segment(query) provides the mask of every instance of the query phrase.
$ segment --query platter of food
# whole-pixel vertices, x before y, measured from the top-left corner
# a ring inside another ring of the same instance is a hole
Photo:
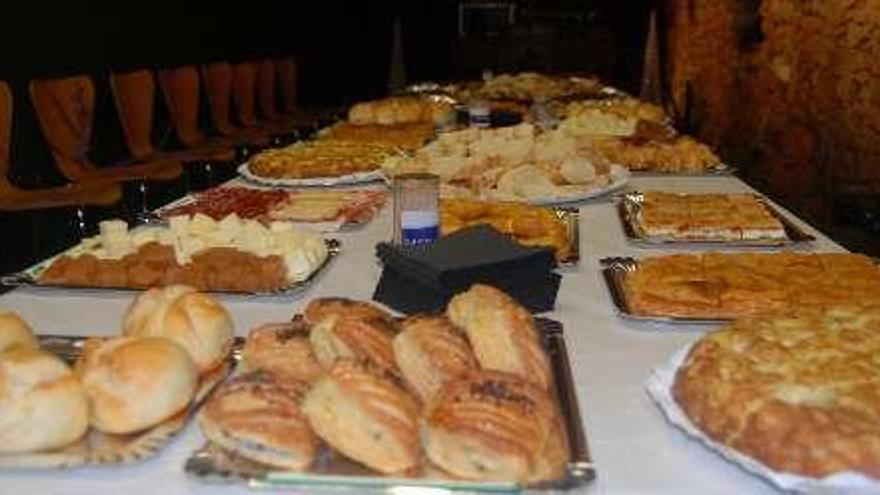
[[[757,195],[745,193],[739,194],[682,194],[653,191],[633,191],[624,193],[618,203],[617,210],[627,239],[634,243],[654,246],[689,243],[727,244],[741,246],[775,246],[815,240],[814,236],[807,233]]]
[[[372,304],[336,298],[314,299],[293,322],[261,326],[250,333],[241,352],[243,372],[219,389],[200,415],[200,425],[209,442],[190,456],[184,470],[194,478],[212,482],[245,483],[258,487],[314,489],[325,486],[391,489],[395,487],[461,489],[479,492],[522,489],[552,490],[576,487],[593,479],[595,473],[584,434],[561,325],[553,320],[533,319],[507,295],[486,286],[477,286],[451,300],[445,316],[413,316],[399,321]],[[517,346],[503,356],[492,351],[500,341]],[[490,313],[501,319],[494,326],[483,323]],[[483,411],[479,423],[470,416],[477,410]],[[248,399],[251,408],[232,407]]]
[[[401,150],[410,151],[417,149],[423,145],[434,136],[435,128],[432,122],[407,122],[392,124],[378,124],[372,123],[354,124],[350,122],[339,122],[318,132],[318,139],[342,140],[352,142],[377,143],[394,147]]]
[[[565,265],[576,264],[580,259],[579,236],[579,213],[577,209],[569,208],[554,208],[528,205],[520,203],[499,203],[485,202],[466,199],[442,199],[440,205],[440,225],[441,235],[447,235],[467,227],[486,223],[500,232],[511,235],[519,243],[526,246],[548,246],[554,248],[558,263]]]
[[[876,392],[880,387],[878,364],[870,357],[880,351],[880,314],[876,307],[840,306],[828,309],[801,308],[798,312],[736,321],[703,336],[695,343],[677,352],[668,363],[654,370],[646,385],[647,391],[670,423],[728,461],[788,492],[811,493],[873,493],[879,491],[880,450],[875,446],[879,435],[875,419],[880,413]]]
[[[735,318],[760,315],[802,307],[829,307],[857,300],[867,304],[880,302],[880,271],[872,259],[862,255],[838,253],[807,254],[790,252],[768,253],[764,252],[734,253],[709,252],[698,254],[678,254],[637,259],[624,257],[601,259],[602,273],[617,311],[621,316],[632,319],[670,323],[715,323]]]
[[[247,180],[258,184],[279,187],[328,186],[357,184],[381,180],[383,175],[379,169],[384,160],[402,152],[394,146],[372,142],[346,141],[325,139],[310,141],[300,141],[284,148],[271,149],[258,153],[238,168],[239,174]]]
[[[340,251],[339,240],[323,238],[319,233],[305,229],[297,229],[285,222],[275,222],[267,226],[255,220],[242,220],[233,214],[218,222],[206,215],[196,214],[191,217],[183,215],[169,218],[167,224],[138,226],[130,230],[125,222],[118,220],[103,221],[100,226],[102,232],[59,254],[18,273],[5,276],[0,280],[5,285],[27,286],[49,288],[115,290],[136,290],[154,286],[186,284],[209,292],[252,295],[268,295],[292,293],[308,287]]]
[[[225,380],[235,366],[231,351],[233,338],[232,318],[217,301],[190,288],[177,286],[167,290],[157,289],[139,296],[126,314],[121,336],[96,337],[48,335],[34,335],[29,326],[14,312],[0,313],[3,341],[0,357],[0,377],[4,423],[0,431],[0,469],[56,469],[128,463],[153,457],[178,434],[219,383]],[[184,319],[156,318],[154,322],[146,321],[164,310],[185,314]]]
[[[332,232],[344,227],[366,224],[384,204],[388,195],[386,191],[355,189],[333,191],[325,190],[303,190],[297,191],[264,189],[236,186],[220,186],[185,197],[158,210],[156,215],[165,219],[179,215],[192,215],[200,213],[219,221],[232,213],[245,220],[251,219],[266,223],[281,221],[303,224],[313,229],[325,232]]]

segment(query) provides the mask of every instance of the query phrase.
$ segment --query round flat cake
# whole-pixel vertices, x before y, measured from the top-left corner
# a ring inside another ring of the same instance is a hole
[[[737,321],[705,336],[695,344],[677,373],[672,392],[675,399],[696,426],[713,439],[752,457],[773,469],[815,477],[821,477],[843,471],[854,471],[880,479],[880,307],[837,307],[824,310],[801,310],[794,316],[779,316]]]

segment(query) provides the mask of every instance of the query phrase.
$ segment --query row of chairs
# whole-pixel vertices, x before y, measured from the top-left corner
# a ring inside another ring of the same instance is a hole
[[[145,211],[147,183],[176,180],[191,165],[204,166],[219,162],[234,163],[260,147],[282,144],[297,138],[299,131],[315,126],[315,115],[302,112],[297,98],[296,63],[293,59],[251,61],[233,64],[223,62],[161,69],[154,73],[146,69],[110,74],[109,80],[129,157],[121,162],[97,165],[90,159],[95,110],[95,84],[89,75],[30,81],[30,99],[42,132],[49,145],[57,169],[69,183],[63,186],[35,189],[21,189],[9,180],[9,153],[13,114],[13,98],[8,84],[0,81],[0,211],[16,211],[60,207],[107,206],[119,202],[122,192],[120,184],[135,183],[142,196],[142,206]],[[184,148],[175,150],[162,149],[151,141],[157,81],[168,113],[170,126]],[[212,129],[199,128],[201,89],[206,93]]]

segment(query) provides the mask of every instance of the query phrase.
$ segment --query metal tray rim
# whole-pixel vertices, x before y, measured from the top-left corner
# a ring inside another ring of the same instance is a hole
[[[756,194],[752,194],[782,225],[786,235],[784,239],[767,238],[747,239],[679,238],[649,236],[640,228],[636,216],[641,202],[637,199],[642,191],[628,191],[620,196],[616,209],[625,235],[630,243],[651,247],[670,245],[690,244],[716,246],[728,245],[739,247],[775,247],[815,241],[816,237],[806,232],[781,213],[764,198]]]

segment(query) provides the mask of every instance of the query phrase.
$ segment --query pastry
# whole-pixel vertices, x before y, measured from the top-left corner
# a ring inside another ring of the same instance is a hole
[[[445,382],[467,370],[478,366],[472,351],[463,332],[443,317],[425,316],[415,316],[403,321],[402,331],[394,337],[393,346],[395,360],[405,380],[424,402],[430,400]]]
[[[421,427],[426,458],[446,471],[460,478],[483,481],[510,481],[523,482],[530,479],[538,462],[538,457],[547,441],[555,415],[550,397],[542,388],[527,380],[508,373],[485,370],[471,370],[446,383],[427,407]],[[546,472],[547,468],[542,466],[541,471]]]
[[[323,369],[317,361],[313,353],[309,339],[309,328],[303,319],[299,318],[287,323],[266,324],[254,329],[249,333],[242,351],[241,360],[243,368],[247,370],[260,370],[272,373],[281,380],[290,380],[310,383],[316,379],[323,373]]]
[[[0,353],[17,346],[33,349],[39,349],[39,344],[31,328],[17,313],[10,311],[0,312]]]
[[[873,478],[880,478],[880,363],[876,358],[880,350],[880,307],[857,307],[840,306],[826,309],[800,308],[796,312],[769,317],[739,320],[704,336],[693,346],[678,371],[672,390],[673,397],[692,422],[709,437],[762,463],[773,470],[819,478],[846,471],[859,472]]]
[[[325,139],[314,141],[301,141],[287,147],[263,151],[251,158],[248,164],[248,171],[257,176],[276,179],[300,179],[326,177],[330,178],[374,171],[379,168],[380,164],[395,151],[393,146],[376,142],[345,141]]]
[[[395,374],[370,365],[349,360],[338,360],[328,373],[318,380],[306,396],[303,408],[311,426],[317,435],[342,454],[377,471],[387,474],[403,472],[418,465],[420,454],[418,416],[420,403],[407,392]]]
[[[804,307],[825,307],[843,304],[872,304],[880,302],[880,271],[868,257],[853,254],[746,253],[709,253],[694,255],[671,255],[639,259],[637,270],[628,273],[623,281],[629,310],[639,315],[703,318],[730,318],[768,313]]]
[[[67,365],[57,357],[46,352],[22,346],[15,346],[0,355],[0,454],[17,454],[49,450],[66,446],[78,440],[86,433],[89,423],[89,406],[83,387]]]
[[[548,359],[542,347],[530,313],[504,292],[490,286],[477,284],[468,290],[453,297],[447,307],[447,315],[454,324],[465,330],[478,362],[485,369],[509,372],[535,382],[546,390],[551,384],[551,373]]]
[[[330,139],[384,144],[408,151],[412,151],[421,147],[434,133],[434,126],[433,122],[398,123],[389,125],[373,124],[355,124],[347,122],[340,122],[320,132],[320,139]]]
[[[302,400],[308,388],[307,383],[276,376],[265,372],[250,372],[238,376],[223,385],[213,394],[200,415],[200,427],[205,436],[212,442],[237,455],[281,469],[298,471],[306,469],[313,463],[319,443],[318,439],[312,431],[301,409]]]
[[[455,109],[449,102],[413,96],[399,96],[357,103],[350,108],[347,118],[351,124],[362,125],[376,124],[386,126],[392,126],[398,124],[429,123],[435,125],[443,125],[453,120],[455,116]]]
[[[327,297],[323,298],[317,298],[310,301],[303,312],[306,321],[310,324],[314,324],[328,316],[333,315],[343,316],[369,320],[381,320],[389,326],[396,326],[393,317],[386,311],[375,305],[368,302],[361,301],[340,297]]]
[[[323,368],[327,369],[331,368],[336,360],[346,358],[368,361],[375,365],[389,370],[396,369],[392,347],[393,329],[387,325],[383,319],[365,319],[344,315],[328,315],[312,325],[309,340],[316,358]]]
[[[177,285],[163,288],[154,288],[140,294],[133,302],[126,312],[123,322],[123,331],[126,336],[147,336],[168,338],[181,345],[192,357],[201,373],[206,373],[221,365],[230,352],[234,333],[232,318],[223,306],[215,299],[188,286]]]
[[[96,429],[103,432],[117,434],[134,433],[153,426],[183,411],[193,398],[198,382],[198,368],[186,350],[172,340],[155,337],[118,337],[104,340],[94,339],[88,342],[84,353],[76,367],[76,371],[83,385],[90,404],[90,424]]]

